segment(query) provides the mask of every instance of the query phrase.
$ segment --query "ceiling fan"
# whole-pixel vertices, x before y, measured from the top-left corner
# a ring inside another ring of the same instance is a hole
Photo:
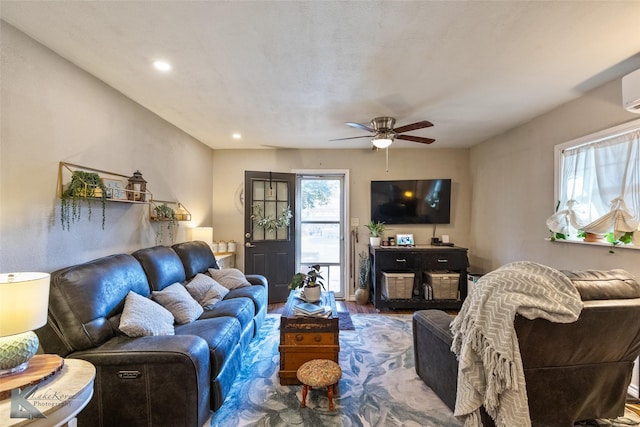
[[[371,138],[375,148],[387,148],[393,143],[394,139],[398,139],[427,144],[433,143],[435,139],[403,134],[403,133],[415,130],[433,126],[431,122],[425,120],[395,128],[394,127],[396,120],[391,117],[377,117],[370,121],[370,127],[358,123],[346,122],[345,124],[349,126],[370,132],[372,135],[332,139],[331,141],[355,139],[358,138]]]

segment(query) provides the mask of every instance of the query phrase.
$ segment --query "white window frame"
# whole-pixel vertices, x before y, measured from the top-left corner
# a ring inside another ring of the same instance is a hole
[[[344,300],[352,300],[353,281],[350,281],[350,273],[353,268],[349,255],[352,250],[350,240],[345,237],[349,235],[348,220],[350,218],[349,205],[350,195],[349,197],[350,178],[348,169],[292,169],[291,172],[297,175],[314,175],[331,176],[329,175],[341,176],[343,180],[344,192],[342,201],[344,208],[342,223],[341,235],[340,239],[344,252],[342,258],[344,262],[344,267],[341,272],[343,288],[343,296]],[[296,267],[299,271],[301,265],[299,257],[300,249],[300,239],[296,238]],[[296,233],[300,233],[300,218],[296,214]],[[299,190],[296,188],[296,197],[298,197]],[[300,202],[297,206],[301,206]]]
[[[640,119],[636,119],[617,126],[584,136],[559,144],[554,147],[554,195],[553,210],[555,211],[557,203],[560,198],[562,173],[563,154],[564,150],[591,143],[623,134],[636,129],[640,129]],[[575,236],[571,236],[567,239],[558,240],[564,242],[592,245],[599,245],[612,246],[607,242],[585,242]],[[636,249],[640,249],[639,245],[632,243],[631,244],[619,245],[615,248]],[[639,239],[636,235],[635,242]],[[640,233],[638,230],[636,234]]]

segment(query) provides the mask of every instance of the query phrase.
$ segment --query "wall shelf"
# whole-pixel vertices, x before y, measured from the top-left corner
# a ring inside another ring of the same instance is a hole
[[[71,180],[74,171],[91,172],[98,174],[107,189],[106,201],[114,202],[138,204],[143,204],[148,203],[153,198],[151,193],[147,190],[142,192],[126,188],[130,177],[126,175],[74,164],[65,162],[59,162],[57,193],[58,197],[62,198],[66,186]],[[95,192],[96,188],[99,192],[94,198],[98,199],[102,199],[101,194],[102,190],[98,186],[86,184],[86,191],[90,191]]]
[[[150,220],[154,222],[160,222],[169,221],[169,218],[158,218],[158,211],[164,205],[173,210],[175,217],[176,221],[191,221],[191,214],[180,202],[176,201],[155,200],[151,199],[149,203],[149,212]]]

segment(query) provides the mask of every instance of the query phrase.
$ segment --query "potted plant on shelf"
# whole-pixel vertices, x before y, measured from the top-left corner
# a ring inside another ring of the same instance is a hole
[[[583,238],[584,243],[585,242],[601,242],[605,241],[605,236],[600,234],[593,233],[580,230],[577,236]]]
[[[97,173],[78,170],[72,172],[71,180],[60,196],[61,202],[61,223],[63,229],[70,230],[70,224],[80,219],[81,215],[81,202],[86,200],[89,211],[89,220],[91,219],[92,207],[92,201],[95,199],[100,199],[102,203],[102,229],[104,229],[105,221],[106,202],[107,190],[101,178]]]
[[[370,233],[370,245],[374,247],[380,246],[381,241],[385,228],[384,222],[374,222],[372,219],[366,226]]]
[[[355,292],[355,299],[358,304],[365,305],[369,302],[369,280],[370,268],[369,259],[367,253],[364,251],[359,254],[358,284],[358,287]]]
[[[297,273],[293,276],[288,288],[293,290],[301,288],[301,297],[308,302],[316,302],[321,300],[321,288],[325,289],[322,280],[325,280],[320,274],[320,265],[316,264],[309,267],[309,271],[306,273]]]
[[[155,220],[159,222],[159,223],[156,235],[156,244],[160,244],[164,237],[164,229],[166,228],[169,234],[169,238],[173,244],[175,237],[175,232],[179,224],[174,210],[165,203],[164,204],[158,205],[154,207]]]

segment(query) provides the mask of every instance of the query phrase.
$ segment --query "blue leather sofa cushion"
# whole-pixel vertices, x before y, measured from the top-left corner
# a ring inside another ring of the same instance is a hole
[[[225,316],[232,317],[238,320],[243,331],[253,320],[253,318],[256,313],[252,300],[245,298],[238,298],[226,299],[225,299],[215,304],[211,309],[205,310],[199,319],[208,319],[221,317]]]
[[[225,297],[225,301],[228,300],[238,298],[248,298],[252,300],[254,304],[255,308],[255,313],[258,313],[267,303],[267,291],[264,286],[256,285],[252,285],[251,287],[247,287],[234,289],[229,292]]]
[[[177,254],[170,248],[165,246],[157,246],[155,247],[140,249],[132,254],[141,264],[147,277],[152,290],[159,291],[175,283],[181,283],[185,281],[185,272],[181,261]]]
[[[84,350],[98,346],[119,334],[117,328],[120,314],[124,306],[124,300],[128,292],[132,291],[146,297],[150,294],[147,278],[141,266],[132,256],[124,254],[116,254],[53,272],[51,276],[49,307],[49,322],[61,331],[56,336],[64,341],[64,345],[58,346],[66,349],[65,355],[74,350]],[[45,337],[44,342],[54,341]]]
[[[241,334],[241,326],[237,319],[230,317],[215,317],[217,318],[202,319],[183,325],[177,326],[175,331],[176,335],[194,335],[204,339],[208,344],[210,352],[211,378],[215,378],[221,370],[228,357],[234,350],[238,344]]]

